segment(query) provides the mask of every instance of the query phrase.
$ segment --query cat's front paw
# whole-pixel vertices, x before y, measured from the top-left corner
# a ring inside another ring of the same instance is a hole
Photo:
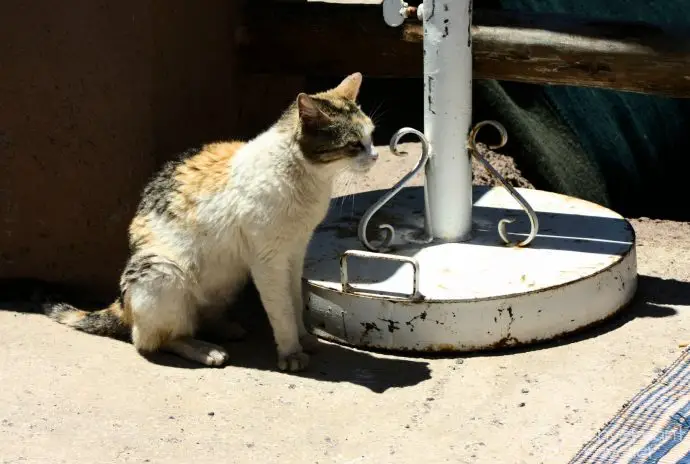
[[[318,352],[322,345],[318,338],[315,335],[307,333],[307,334],[300,336],[300,343],[302,346],[304,351],[311,354]]]
[[[279,356],[278,364],[278,368],[282,371],[296,372],[304,370],[308,366],[309,362],[309,357],[305,352],[300,351],[284,356]]]

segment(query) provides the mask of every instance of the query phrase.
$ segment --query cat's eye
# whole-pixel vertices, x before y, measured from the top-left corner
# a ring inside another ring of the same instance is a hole
[[[359,141],[355,142],[352,142],[347,144],[347,149],[352,152],[359,152],[364,151],[365,148],[363,144]]]

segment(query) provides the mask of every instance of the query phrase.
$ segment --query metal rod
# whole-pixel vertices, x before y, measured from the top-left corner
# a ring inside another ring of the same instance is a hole
[[[501,136],[501,143],[489,146],[490,149],[497,149],[502,147],[507,143],[508,137],[505,127],[496,121],[490,120],[483,121],[475,125],[470,134],[468,142],[468,147],[473,154],[494,177],[499,180],[512,196],[521,206],[528,216],[530,223],[530,231],[528,237],[522,241],[518,242],[513,242],[508,238],[506,230],[507,224],[513,223],[514,219],[505,218],[500,220],[498,224],[498,233],[501,239],[508,245],[522,247],[529,245],[537,235],[539,227],[539,223],[537,214],[528,202],[518,193],[516,189],[505,180],[500,174],[483,156],[478,148],[476,138],[481,128],[488,125],[492,126],[498,130]]]
[[[469,238],[472,225],[472,181],[471,160],[467,148],[467,138],[471,126],[472,108],[472,50],[470,33],[472,10],[472,0],[425,0],[421,7],[424,27],[424,124],[425,134],[431,145],[431,153],[426,174],[425,188],[428,195],[431,227],[435,238],[446,241],[462,241]]]
[[[406,135],[411,134],[417,136],[422,144],[422,153],[414,168],[409,172],[399,181],[382,197],[367,210],[360,221],[358,227],[358,237],[362,243],[368,250],[379,252],[388,251],[395,238],[395,230],[393,226],[389,224],[381,224],[378,228],[384,231],[385,235],[381,243],[377,245],[372,244],[367,237],[367,231],[369,222],[375,213],[399,192],[409,180],[413,177],[424,167],[426,167],[429,157],[429,143],[421,132],[412,128],[402,128],[395,133],[391,139],[389,146],[392,153],[399,156],[398,145],[401,138]],[[425,222],[423,234],[421,238],[416,240],[409,239],[415,243],[429,243],[433,238],[430,227],[428,200],[425,190]]]
[[[411,264],[413,268],[413,287],[412,292],[407,295],[408,299],[415,301],[419,301],[424,300],[424,296],[420,292],[419,288],[420,284],[420,265],[416,258],[382,253],[378,253],[356,250],[347,250],[340,256],[340,269],[342,292],[347,293],[365,292],[370,294],[375,292],[361,290],[354,287],[350,284],[348,273],[348,265],[347,258],[350,256],[367,259],[375,259],[399,262],[405,264]]]

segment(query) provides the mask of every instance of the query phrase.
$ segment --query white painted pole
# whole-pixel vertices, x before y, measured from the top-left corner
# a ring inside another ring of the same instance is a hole
[[[470,31],[472,11],[472,0],[424,0],[422,10],[424,29],[424,132],[431,145],[431,155],[426,172],[426,190],[432,234],[435,238],[448,241],[461,241],[469,238],[472,225],[472,182],[471,161],[467,146],[467,138],[471,127],[472,107],[472,52]]]

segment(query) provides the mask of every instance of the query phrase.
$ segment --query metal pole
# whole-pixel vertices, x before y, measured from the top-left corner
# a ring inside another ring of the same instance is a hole
[[[461,241],[469,238],[472,225],[472,180],[471,161],[467,146],[467,139],[472,120],[472,50],[470,33],[472,10],[472,0],[424,0],[422,8],[424,31],[424,132],[431,145],[431,155],[427,166],[425,186],[432,232],[435,238],[448,241]]]

